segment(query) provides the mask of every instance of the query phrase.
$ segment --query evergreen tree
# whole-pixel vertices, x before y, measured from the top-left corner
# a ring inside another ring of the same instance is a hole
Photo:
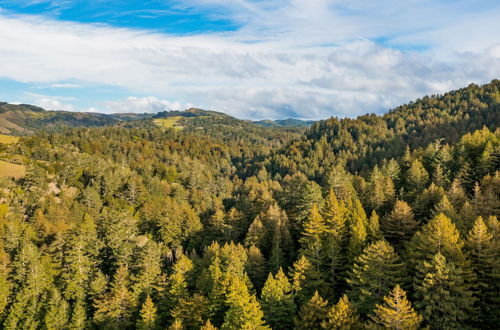
[[[322,323],[326,319],[327,315],[327,307],[328,301],[324,300],[316,291],[310,301],[303,305],[294,320],[295,329],[320,329]]]
[[[363,250],[363,253],[357,258],[347,281],[350,286],[349,296],[352,298],[355,305],[362,315],[365,315],[372,310],[375,304],[381,302],[384,295],[388,293],[397,283],[403,283],[404,267],[395,251],[386,241],[381,240],[372,244]]]
[[[132,276],[133,283],[133,291],[136,297],[144,299],[144,295],[151,295],[160,290],[161,274],[161,248],[158,244],[149,239],[145,245],[138,254],[138,260],[134,263],[133,268],[136,274]]]
[[[84,303],[84,302],[78,300],[74,305],[73,307],[69,325],[69,329],[76,330],[81,330],[86,329],[88,324],[86,307]]]
[[[188,278],[193,270],[193,264],[191,260],[184,253],[180,253],[174,265],[173,264],[172,274],[168,278],[167,283],[166,294],[166,307],[171,309],[177,305],[180,299],[187,298],[189,294],[188,287]]]
[[[112,329],[124,327],[128,327],[132,325],[132,318],[135,312],[136,302],[132,293],[129,289],[129,275],[127,266],[123,265],[119,267],[114,276],[113,282],[111,284],[111,290],[100,300],[95,304],[96,311],[94,315],[95,322],[105,329]]]
[[[292,319],[290,316],[295,314],[295,306],[292,291],[292,287],[281,267],[275,277],[270,273],[261,293],[261,303],[265,319],[272,329],[289,329],[292,325]]]
[[[320,271],[320,267],[323,262],[322,249],[322,241],[321,239],[325,233],[326,229],[324,221],[319,212],[317,205],[313,203],[309,216],[303,225],[303,232],[299,242],[301,245],[301,249],[300,253],[308,258],[309,261],[318,272]]]
[[[11,270],[10,264],[10,260],[9,256],[3,248],[3,244],[0,243],[0,320],[3,315],[5,311],[5,309],[9,302],[9,297],[11,293],[12,289],[12,284],[9,279],[9,275]]]
[[[339,300],[337,304],[330,307],[327,312],[326,319],[320,324],[323,329],[335,330],[334,329],[340,330],[347,329],[360,329],[361,325],[356,309],[351,303],[348,298],[347,295],[343,295]]]
[[[210,320],[207,320],[205,324],[199,329],[202,330],[217,330],[217,328],[211,324]]]
[[[410,302],[407,300],[405,291],[397,284],[390,293],[384,297],[384,304],[382,305],[377,304],[373,315],[370,315],[371,320],[375,323],[376,326],[380,326],[385,329],[404,330],[418,329],[422,319],[413,309]]]
[[[57,289],[54,288],[50,290],[49,298],[46,306],[46,310],[44,320],[44,326],[46,329],[57,330],[62,330],[68,328],[69,314],[69,306]]]
[[[462,270],[444,257],[441,253],[437,253],[433,258],[431,262],[424,261],[423,265],[418,267],[418,271],[415,281],[415,295],[416,301],[415,305],[418,311],[420,311],[426,322],[430,326],[434,329],[450,329],[467,328],[465,321],[473,316],[473,310],[472,305],[474,301],[470,287],[464,280],[464,275]]]
[[[156,329],[157,314],[157,310],[154,303],[149,295],[147,295],[145,300],[141,307],[140,314],[140,318],[137,323],[136,328],[142,330],[151,330]]]
[[[267,231],[262,222],[260,218],[260,216],[257,216],[252,223],[249,228],[245,240],[245,244],[248,248],[249,247],[253,245],[260,249],[265,245],[264,241],[266,236],[267,236]]]
[[[305,256],[301,256],[293,265],[290,271],[290,275],[292,282],[292,287],[297,304],[300,305],[308,301],[317,290],[325,291],[326,284],[322,276],[312,265]]]
[[[441,253],[447,260],[452,261],[458,266],[467,269],[467,261],[463,253],[462,248],[464,244],[457,229],[450,219],[443,214],[439,214],[420,229],[414,236],[409,244],[408,249],[410,264],[414,268],[418,264],[426,261],[430,262],[437,252]]]
[[[349,264],[351,264],[362,251],[365,246],[367,237],[366,222],[366,215],[365,217],[353,215],[349,222],[349,230],[348,251],[347,255]]]
[[[374,210],[368,220],[367,227],[366,225],[367,235],[367,241],[370,243],[377,241],[383,238],[383,235],[380,229],[379,217],[375,210]]]
[[[187,298],[181,298],[178,303],[171,312],[174,319],[182,321],[182,323],[186,328],[190,329],[199,328],[203,323],[209,314],[208,303],[207,299],[203,296],[195,293],[191,296]]]
[[[254,285],[256,289],[260,290],[264,284],[265,279],[266,267],[266,261],[264,257],[258,248],[253,245],[248,249],[248,260],[245,266],[246,271],[251,281]]]
[[[391,213],[387,215],[382,223],[382,229],[387,240],[393,244],[394,246],[401,247],[403,243],[410,239],[418,228],[418,223],[415,219],[411,207],[407,203],[401,200],[397,200]]]
[[[231,276],[227,297],[227,304],[229,308],[226,313],[221,329],[268,329],[268,327],[264,325],[263,316],[264,316],[260,306],[254,295],[250,294],[247,287],[243,281],[236,276]]]
[[[475,222],[473,227],[469,232],[466,242],[466,248],[469,253],[472,267],[477,277],[477,285],[479,292],[479,300],[478,305],[481,311],[479,322],[485,327],[492,327],[500,321],[500,313],[496,307],[500,304],[500,265],[498,261],[499,253],[499,245],[495,243],[493,236],[483,221],[482,217],[478,217]]]

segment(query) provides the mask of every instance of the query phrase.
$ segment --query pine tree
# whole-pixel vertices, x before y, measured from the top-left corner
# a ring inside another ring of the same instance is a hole
[[[410,264],[414,267],[419,263],[426,261],[431,261],[436,253],[439,252],[445,256],[448,260],[452,261],[458,266],[465,266],[466,260],[462,250],[464,244],[457,229],[450,219],[443,214],[439,214],[420,229],[414,236],[409,244],[408,249]]]
[[[133,290],[136,298],[144,299],[144,295],[151,295],[160,290],[161,272],[161,249],[159,245],[150,239],[138,254],[139,254],[137,262],[134,264],[133,268],[136,274],[132,276],[133,283]]]
[[[443,195],[442,199],[436,204],[432,213],[433,216],[436,216],[442,213],[456,223],[459,219],[459,217],[453,206],[448,199],[446,195]]]
[[[433,258],[431,262],[424,261],[423,265],[418,267],[415,279],[415,295],[416,301],[415,305],[418,311],[420,311],[426,322],[430,326],[434,329],[452,329],[467,328],[465,321],[473,316],[473,310],[472,305],[474,301],[470,287],[464,280],[464,275],[462,270],[444,257],[441,253],[437,253]]]
[[[412,196],[415,196],[424,190],[429,178],[429,174],[428,173],[419,160],[415,159],[411,163],[410,167],[406,173],[406,179],[408,190]]]
[[[350,286],[349,296],[352,298],[354,303],[361,314],[365,315],[372,310],[375,304],[381,302],[384,295],[388,293],[397,283],[402,283],[404,272],[404,267],[395,251],[386,241],[381,240],[372,244],[363,250],[363,253],[357,258],[347,281]]]
[[[249,247],[253,245],[260,249],[262,249],[264,245],[264,241],[266,236],[267,236],[267,231],[262,222],[260,218],[260,216],[257,216],[252,223],[249,228],[245,240],[245,246]]]
[[[383,235],[380,229],[379,217],[375,210],[373,210],[371,215],[368,220],[367,227],[366,225],[367,237],[367,242],[370,243],[377,241],[383,238]]]
[[[324,221],[319,212],[317,205],[313,203],[309,216],[303,225],[303,232],[299,242],[301,246],[300,254],[306,256],[318,273],[323,262],[322,249],[322,238],[326,231],[326,227]]]
[[[4,250],[2,242],[0,245],[0,320],[4,313],[5,309],[9,302],[9,297],[11,293],[12,289],[12,284],[9,279],[9,275],[11,270],[10,263],[10,259],[8,253]],[[2,216],[0,213],[0,219]]]
[[[254,285],[259,292],[264,284],[265,279],[266,267],[266,261],[264,257],[258,248],[253,245],[248,248],[248,260],[245,266],[246,271],[250,279]]]
[[[140,318],[137,323],[136,328],[142,330],[151,330],[156,329],[157,314],[157,310],[154,303],[149,295],[147,295],[145,300],[140,311]]]
[[[167,295],[167,300],[166,307],[171,309],[177,305],[180,299],[185,298],[189,295],[188,288],[188,278],[193,270],[193,264],[191,260],[183,253],[181,253],[173,266],[172,273],[169,277],[167,281],[167,287],[166,291]]]
[[[210,320],[207,320],[205,324],[199,329],[202,330],[217,330],[217,328],[211,324]]]
[[[483,326],[491,328],[500,322],[500,313],[496,307],[500,302],[500,266],[498,259],[500,251],[497,243],[496,245],[493,236],[483,221],[482,217],[478,217],[475,222],[473,227],[469,232],[466,242],[466,248],[469,253],[472,267],[475,272],[478,281],[476,282],[479,292],[479,300],[478,305],[481,310],[479,321]]]
[[[114,276],[113,282],[111,284],[111,289],[101,300],[97,301],[95,308],[94,320],[102,327],[108,329],[132,326],[132,317],[135,311],[136,303],[135,299],[132,293],[129,289],[129,277],[128,268],[124,265],[119,267]]]
[[[292,325],[292,319],[290,316],[295,314],[296,305],[295,307],[292,291],[292,287],[281,267],[275,277],[270,273],[261,293],[261,303],[265,319],[272,329],[289,329]]]
[[[326,229],[321,238],[325,256],[324,257],[324,263],[329,273],[328,277],[331,283],[336,284],[341,281],[346,263],[345,248],[345,243],[347,235],[347,229],[346,225],[347,217],[347,210],[344,205],[344,202],[339,202],[336,197],[332,189],[330,191],[325,202],[322,212],[325,222]]]
[[[229,280],[229,288],[227,296],[227,304],[229,308],[226,313],[223,324],[221,328],[222,330],[243,329],[270,329],[264,325],[263,316],[264,316],[260,306],[254,295],[250,294],[246,285],[239,277],[233,275]]]
[[[383,327],[384,329],[405,330],[414,330],[418,329],[422,319],[413,309],[410,302],[407,300],[405,291],[397,284],[390,293],[384,297],[384,304],[382,305],[377,304],[373,315],[370,315],[371,320],[377,325]]]
[[[62,330],[68,328],[69,314],[69,306],[57,289],[53,288],[50,292],[49,298],[47,303],[45,315],[44,320],[44,325],[46,329],[57,330]]]
[[[293,265],[290,271],[290,275],[292,283],[292,287],[296,301],[300,305],[308,301],[312,296],[316,290],[326,291],[326,284],[322,276],[312,265],[305,256],[301,256]]]
[[[305,304],[301,307],[299,312],[296,316],[294,320],[295,329],[299,330],[306,329],[320,329],[322,322],[326,319],[327,313],[327,307],[328,301],[324,300],[316,291],[313,297]]]
[[[191,296],[187,298],[181,298],[178,303],[171,312],[172,317],[175,319],[181,320],[184,326],[189,329],[195,329],[199,328],[207,317],[209,313],[208,304],[208,300],[203,296],[196,293]]]
[[[407,203],[401,200],[397,200],[391,213],[387,215],[382,223],[382,228],[384,235],[391,244],[398,247],[402,246],[404,242],[408,241],[413,235],[418,228],[418,223],[415,219],[411,207]]]
[[[76,301],[73,307],[69,325],[69,329],[74,330],[81,330],[86,329],[88,324],[86,307],[84,302],[83,302],[79,300],[77,301]]]
[[[349,222],[349,232],[348,251],[347,255],[348,259],[348,263],[351,264],[362,251],[366,244],[367,235],[366,224],[366,215],[365,217],[353,215]]]
[[[343,295],[339,300],[337,304],[330,307],[327,312],[326,319],[320,324],[323,329],[335,330],[333,329],[342,330],[357,329],[361,328],[361,324],[358,317],[356,309],[351,303],[348,298],[347,295]]]

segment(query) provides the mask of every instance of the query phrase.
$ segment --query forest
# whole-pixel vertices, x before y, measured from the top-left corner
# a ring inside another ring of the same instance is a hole
[[[393,109],[383,115],[368,114],[357,118],[329,118],[305,127],[262,126],[217,113],[197,116],[175,116],[175,127],[158,125],[158,118],[136,118],[124,121],[103,122],[103,126],[41,128],[30,134],[0,145],[0,160],[25,167],[21,176],[0,175],[0,324],[3,329],[435,329],[499,329],[500,318],[500,79],[482,86],[474,85],[441,95],[430,95]]]

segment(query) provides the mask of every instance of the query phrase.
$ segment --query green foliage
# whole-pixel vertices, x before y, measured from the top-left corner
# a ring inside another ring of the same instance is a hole
[[[410,302],[406,298],[406,292],[397,284],[390,293],[384,297],[384,304],[382,305],[377,304],[373,315],[370,316],[376,327],[379,326],[384,329],[405,330],[418,329],[422,319],[413,309]]]
[[[339,329],[360,329],[361,325],[356,309],[351,303],[348,298],[347,295],[343,295],[339,300],[337,304],[334,305],[329,308],[327,313],[326,318],[321,324],[322,329],[332,329],[330,330]]]
[[[328,301],[324,300],[316,291],[310,300],[301,307],[299,312],[294,320],[295,329],[320,329],[322,324],[327,316],[327,307]]]
[[[43,126],[48,130],[21,138],[14,144],[0,144],[3,159],[27,167],[24,178],[0,178],[0,325],[6,329],[90,329],[143,328],[200,329],[272,328],[287,329],[294,327],[337,329],[369,327],[416,328],[419,320],[397,285],[405,289],[423,319],[422,327],[441,328],[495,328],[499,322],[500,181],[499,132],[498,125],[500,80],[483,86],[476,85],[441,95],[426,97],[393,109],[383,116],[371,115],[342,119],[332,118],[314,123],[309,129],[263,127],[219,113],[194,109],[156,114],[154,118],[183,126],[182,130],[159,128],[148,115],[111,116],[51,113],[29,106],[0,104],[0,122],[18,125],[24,135]],[[329,307],[324,299],[339,302]]]
[[[270,273],[262,290],[261,297],[261,303],[265,319],[272,329],[289,329],[292,325],[292,319],[290,316],[295,314],[296,307],[294,302],[294,298],[292,292],[292,287],[288,279],[282,270],[283,269],[279,269],[278,273],[274,276]]]
[[[357,308],[362,315],[365,315],[372,310],[376,303],[380,303],[385,295],[397,284],[403,282],[404,276],[404,266],[401,262],[399,257],[392,247],[385,241],[381,240],[372,244],[363,250],[362,254],[357,258],[350,273],[347,281],[350,287],[349,295],[352,299]]]

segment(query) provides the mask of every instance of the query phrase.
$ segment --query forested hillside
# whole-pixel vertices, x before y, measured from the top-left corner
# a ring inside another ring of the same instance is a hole
[[[333,118],[317,122],[311,128],[263,127],[214,112],[193,115],[161,113],[154,117],[108,123],[102,127],[60,127],[0,144],[0,160],[23,165],[27,173],[15,179],[6,174],[0,175],[0,323],[4,329],[450,329],[497,329],[500,321],[500,80],[481,86],[474,85],[439,96],[426,97],[392,110],[383,116],[367,115],[352,119]]]

